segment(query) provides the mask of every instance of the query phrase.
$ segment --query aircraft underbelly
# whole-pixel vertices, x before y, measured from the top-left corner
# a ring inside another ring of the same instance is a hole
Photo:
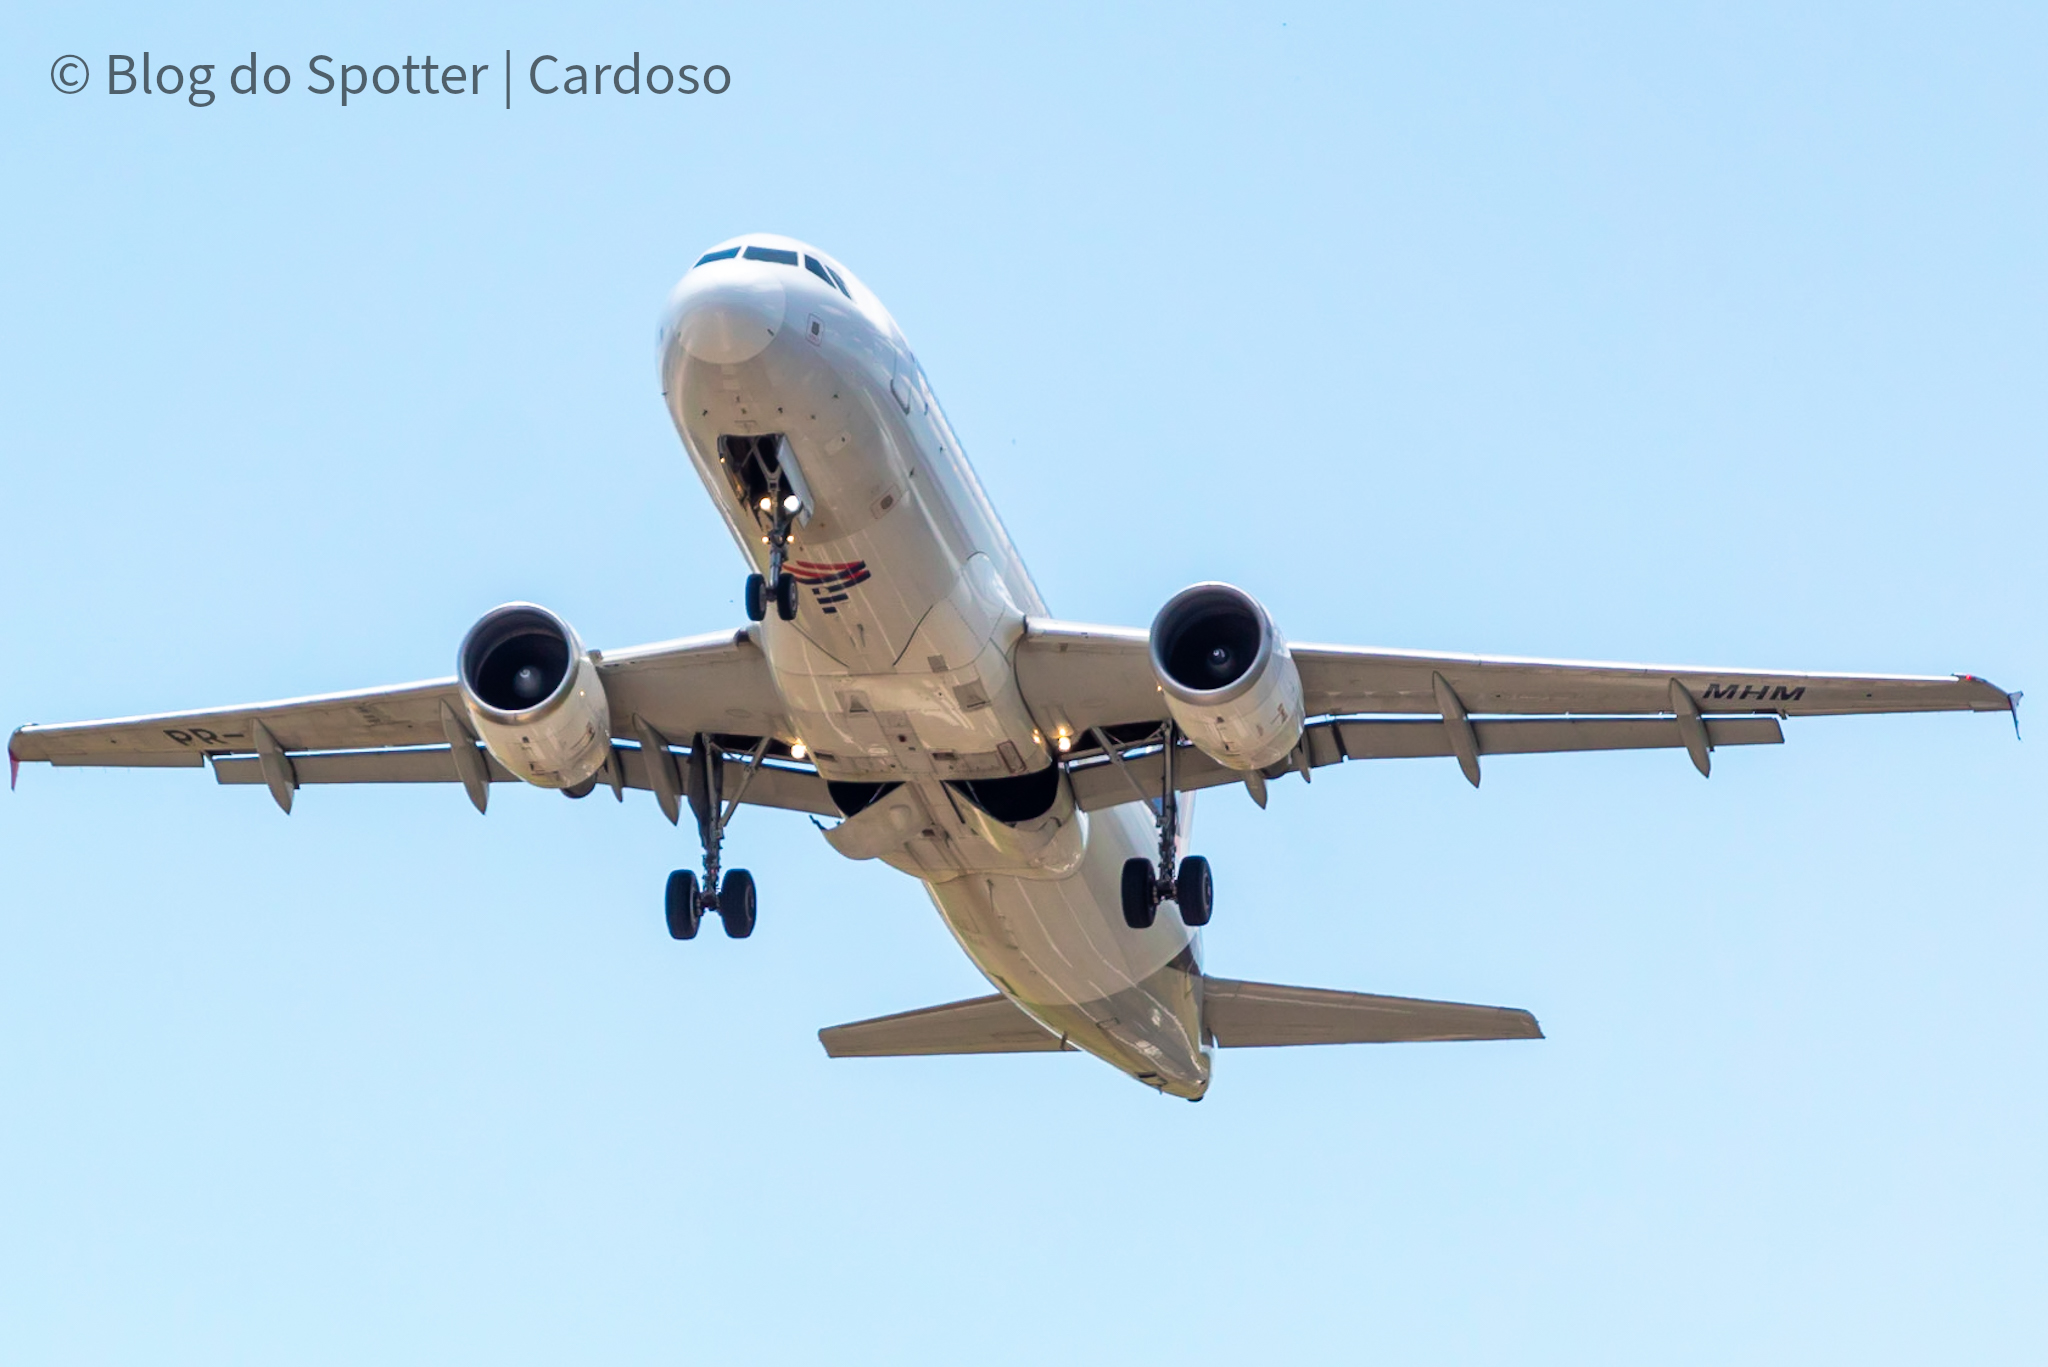
[[[790,328],[745,360],[720,364],[680,354],[666,372],[671,411],[707,490],[757,570],[768,571],[768,512],[743,500],[721,443],[779,435],[809,501],[793,533],[786,564],[799,585],[798,614],[786,623],[772,613],[760,632],[790,724],[827,778],[857,783],[921,776],[964,779],[999,778],[1041,770],[1052,760],[1016,685],[1010,655],[1027,614],[1045,609],[929,393],[898,340],[850,323],[826,328],[818,341]]]
[[[1210,1063],[1201,1037],[1199,938],[1167,910],[1148,930],[1131,930],[1121,919],[1119,883],[1124,860],[1153,854],[1154,829],[1149,815],[1135,805],[1096,812],[1089,818],[1085,852],[1072,875],[1056,879],[989,872],[926,882],[929,893],[962,949],[992,983],[1047,1028],[1120,1069],[1175,1095],[1200,1096],[1207,1085]]]

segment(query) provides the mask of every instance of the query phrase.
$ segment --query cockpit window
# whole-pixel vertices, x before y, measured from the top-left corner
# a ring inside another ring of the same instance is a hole
[[[742,247],[735,246],[710,252],[699,258],[695,265],[699,266],[744,255],[747,260],[768,262],[792,267],[801,266],[850,299],[851,295],[841,275],[832,267],[816,257],[792,250],[760,245],[750,245]]]
[[[815,257],[806,254],[803,259],[805,268],[844,294],[848,293],[835,272]]]

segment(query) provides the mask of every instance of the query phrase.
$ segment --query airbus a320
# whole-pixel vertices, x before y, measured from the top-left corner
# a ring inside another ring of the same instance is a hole
[[[722,863],[723,836],[742,807],[777,807],[832,821],[823,838],[844,857],[881,860],[919,881],[994,994],[821,1030],[832,1057],[1083,1050],[1163,1093],[1201,1099],[1217,1047],[1541,1037],[1525,1010],[1232,980],[1204,972],[1200,937],[1216,902],[1209,862],[1186,848],[1194,792],[1239,783],[1264,807],[1269,786],[1348,760],[1450,758],[1476,787],[1490,755],[1657,748],[1683,752],[1704,776],[1721,748],[1779,743],[1786,715],[2013,710],[2015,697],[1972,675],[1863,676],[1521,659],[1289,643],[1263,605],[1238,587],[1203,582],[1172,596],[1146,629],[1078,624],[1051,617],[901,331],[876,296],[836,259],[791,238],[749,234],[704,253],[671,294],[658,335],[660,385],[684,450],[748,564],[745,626],[659,644],[592,651],[555,612],[522,602],[488,611],[459,644],[453,678],[263,704],[18,729],[10,739],[11,783],[21,764],[209,767],[218,783],[263,786],[287,813],[302,786],[338,783],[444,783],[485,811],[494,785],[522,783],[575,796],[645,790],[672,823],[688,809],[702,846],[701,866],[669,874],[663,908],[671,937],[692,940],[709,914],[739,940],[757,926],[755,879]]]

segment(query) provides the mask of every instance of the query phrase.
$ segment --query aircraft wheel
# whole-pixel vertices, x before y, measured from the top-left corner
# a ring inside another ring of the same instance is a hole
[[[696,874],[688,870],[678,870],[671,873],[666,884],[665,903],[667,925],[672,938],[679,940],[690,940],[696,936],[701,922]]]
[[[784,621],[793,621],[797,615],[801,585],[794,577],[785,572],[777,582],[775,590],[776,607],[779,618]]]
[[[1151,862],[1143,858],[1130,858],[1124,865],[1121,884],[1121,899],[1124,918],[1129,928],[1141,930],[1152,926],[1156,917],[1155,880]]]
[[[1180,861],[1175,880],[1176,899],[1183,922],[1190,927],[1200,927],[1209,924],[1213,908],[1213,891],[1209,862],[1202,856],[1191,856]]]
[[[744,594],[745,608],[749,620],[759,622],[765,619],[767,605],[766,582],[761,574],[752,574],[746,577]]]
[[[754,881],[750,873],[743,869],[734,869],[724,876],[718,900],[718,908],[726,935],[734,939],[744,939],[752,934],[756,921],[756,893]]]

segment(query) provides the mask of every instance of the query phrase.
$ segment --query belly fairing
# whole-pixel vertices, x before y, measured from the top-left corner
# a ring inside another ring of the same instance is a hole
[[[927,777],[962,780],[1012,777],[1044,769],[1053,759],[1024,702],[1013,667],[1013,650],[1023,631],[1023,616],[986,556],[971,555],[941,597],[928,605],[892,668],[855,671],[805,633],[778,622],[766,623],[763,638],[791,723],[827,779],[856,782]]]

